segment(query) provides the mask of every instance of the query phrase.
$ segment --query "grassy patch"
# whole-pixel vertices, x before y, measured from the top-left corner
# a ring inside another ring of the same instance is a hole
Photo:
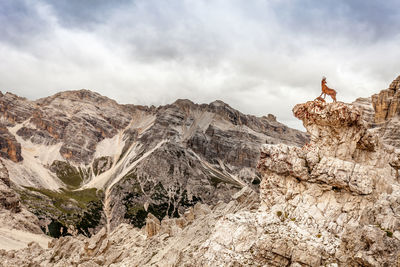
[[[138,203],[137,204],[129,205],[125,208],[127,208],[124,218],[125,218],[130,220],[128,221],[136,227],[140,228],[144,226],[146,218],[148,213],[144,208],[144,206]]]
[[[173,197],[169,196],[167,191],[159,181],[157,184],[150,183],[144,186],[144,190],[146,194],[143,192],[136,174],[131,173],[123,178],[124,186],[128,191],[122,201],[126,210],[124,218],[129,220],[129,222],[135,226],[140,228],[145,224],[145,220],[148,214],[151,213],[161,221],[167,214],[170,217],[179,217],[178,209],[183,207],[186,208],[193,205],[201,199],[194,196],[189,200],[186,190],[181,191],[178,187],[178,189]],[[146,195],[150,197],[151,201],[146,212],[144,207],[145,201],[149,201]],[[122,184],[117,186],[121,186],[119,190],[122,190]]]
[[[43,229],[45,233],[51,236],[56,237],[68,235],[67,230],[69,228],[76,229],[80,233],[90,237],[90,229],[95,228],[100,222],[103,207],[102,204],[103,192],[94,188],[77,191],[66,190],[56,191],[41,188],[25,187],[25,190],[20,190],[21,201],[27,206],[29,210],[33,213],[40,219],[52,220],[48,227],[48,231]]]
[[[82,182],[83,180],[82,175],[83,175],[82,171],[75,167],[64,161],[57,161],[57,160],[52,163],[50,170],[51,170],[56,173],[57,177],[72,189],[74,188],[78,188]]]
[[[92,201],[98,201],[99,197],[96,188],[92,188],[83,190],[75,191],[65,190],[63,189],[59,192],[41,188],[25,187],[31,191],[40,193],[50,198],[53,202],[56,207],[61,209],[61,204],[75,200],[77,205],[81,208],[86,208],[87,204]],[[69,212],[64,210],[62,211],[67,213]]]

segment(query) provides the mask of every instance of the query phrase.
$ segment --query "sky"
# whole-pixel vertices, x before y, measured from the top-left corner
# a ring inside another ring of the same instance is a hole
[[[86,88],[124,103],[158,106],[171,103],[178,99],[186,98],[198,103],[209,103],[218,99],[247,114],[262,116],[270,113],[276,115],[278,120],[292,127],[303,129],[301,123],[292,114],[291,110],[295,104],[314,99],[320,94],[320,83],[322,76],[326,76],[329,87],[336,89],[338,101],[351,102],[358,97],[367,97],[384,89],[400,74],[400,1],[341,0],[144,0],[0,0],[0,91],[8,91],[32,100],[51,95],[59,91]]]

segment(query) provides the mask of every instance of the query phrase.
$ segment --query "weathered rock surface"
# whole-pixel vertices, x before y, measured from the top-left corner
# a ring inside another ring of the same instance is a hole
[[[8,172],[1,160],[0,161],[0,248],[10,249],[23,247],[33,240],[45,240],[46,238],[40,228],[38,218],[27,210],[21,203],[20,196],[15,192],[13,183],[10,180],[8,176]]]
[[[363,110],[363,116],[364,120],[369,126],[369,128],[373,128],[378,135],[382,137],[383,142],[396,148],[400,148],[400,105],[400,75],[391,83],[388,89],[385,89],[378,93],[373,95],[369,98],[357,99],[353,104],[359,107]]]
[[[144,227],[140,230],[127,224],[120,224],[113,232],[107,233],[105,227],[90,239],[82,236],[74,237],[70,236],[54,239],[49,244],[49,249],[44,249],[32,242],[26,249],[8,251],[0,250],[0,261],[4,264],[11,266],[17,265],[24,266],[80,266],[207,266],[217,266],[215,260],[203,254],[208,250],[209,239],[220,226],[217,222],[226,220],[226,215],[244,210],[248,212],[255,209],[259,204],[258,196],[250,189],[246,187],[234,196],[233,200],[227,204],[222,202],[214,207],[198,203],[193,207],[188,209],[182,218],[176,219],[165,218],[160,224],[154,216],[150,215],[149,225],[158,226],[149,232],[150,226]],[[233,266],[228,264],[225,266]]]
[[[19,198],[16,194],[11,188],[11,182],[9,179],[7,170],[3,164],[1,160],[0,163],[0,209],[5,209],[15,213],[17,213],[21,211],[21,207]]]
[[[3,140],[10,140],[1,157],[14,160],[4,160],[12,181],[23,187],[23,200],[30,210],[39,216],[46,229],[56,226],[55,232],[69,233],[73,232],[94,233],[105,225],[111,230],[121,223],[130,223],[138,227],[144,226],[148,212],[161,221],[166,215],[171,218],[182,216],[185,210],[199,201],[213,206],[220,201],[229,202],[232,196],[247,184],[257,190],[261,179],[256,167],[260,145],[266,143],[304,144],[308,138],[305,133],[289,128],[278,122],[273,115],[258,117],[243,114],[221,101],[199,105],[187,100],[178,100],[171,105],[152,107],[119,104],[112,100],[88,90],[62,92],[33,102],[9,93],[0,96],[0,118],[7,138],[0,137],[0,147]],[[83,198],[76,195],[76,189],[82,190]],[[98,209],[98,203],[104,203],[103,211]],[[100,192],[88,195],[93,188]],[[86,213],[88,218],[78,219]]]
[[[338,102],[332,104],[308,102],[295,106],[294,111],[295,116],[301,119],[312,137],[310,143],[301,148],[291,147],[283,145],[273,146],[267,145],[263,146],[259,166],[264,176],[261,186],[261,198],[267,210],[274,212],[285,221],[293,218],[293,226],[296,224],[297,230],[285,225],[292,238],[283,238],[286,251],[286,259],[291,262],[296,261],[300,263],[315,266],[335,263],[341,266],[356,266],[360,265],[375,266],[396,266],[400,250],[400,243],[396,236],[400,229],[400,218],[396,212],[399,208],[400,186],[396,176],[396,171],[389,163],[398,160],[394,151],[383,146],[377,136],[370,133],[363,123],[360,111],[356,107]],[[303,252],[295,252],[300,249],[295,243],[302,244]]]
[[[21,155],[21,146],[16,140],[14,136],[10,133],[6,127],[3,127],[0,123],[0,156],[4,158],[12,160],[14,162],[19,162],[23,160],[22,156]]]
[[[11,265],[34,264],[41,266],[61,266],[65,265],[92,266],[292,266],[398,266],[400,253],[400,187],[396,167],[400,166],[400,155],[390,147],[386,147],[376,135],[364,123],[361,110],[355,106],[338,102],[334,103],[307,102],[296,106],[293,111],[295,115],[302,120],[311,137],[310,142],[301,148],[282,144],[266,144],[262,146],[258,168],[262,175],[260,197],[249,187],[245,187],[232,196],[230,203],[221,202],[213,207],[198,203],[186,210],[180,218],[165,218],[161,221],[152,215],[147,215],[146,225],[140,230],[124,223],[116,226],[114,231],[108,232],[104,229],[90,239],[83,237],[65,237],[52,241],[47,250],[33,244],[21,251],[0,251],[0,261]]]
[[[400,75],[390,84],[389,89],[383,90],[379,93],[372,96],[372,102],[375,112],[375,123],[381,123],[399,114],[400,108],[399,103],[400,99],[400,95],[399,91],[400,87]]]

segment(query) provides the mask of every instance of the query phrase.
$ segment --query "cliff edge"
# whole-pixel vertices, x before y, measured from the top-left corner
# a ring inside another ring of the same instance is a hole
[[[142,230],[121,223],[109,234],[104,229],[91,238],[77,237],[63,237],[52,241],[46,250],[34,244],[18,253],[0,250],[0,261],[16,265],[24,262],[37,263],[43,266],[77,265],[82,266],[150,266],[161,263],[167,266],[376,266],[398,266],[400,250],[400,185],[398,180],[399,154],[394,149],[383,144],[378,136],[366,127],[361,109],[354,105],[343,103],[324,103],[312,101],[294,106],[293,112],[303,123],[311,137],[309,142],[301,148],[283,144],[266,144],[262,146],[260,158],[257,167],[262,176],[259,198],[253,190],[245,187],[232,197],[229,203],[220,202],[213,207],[198,203],[186,211],[184,217],[179,219],[165,218],[161,221],[149,214]],[[66,246],[74,253],[64,253]]]
[[[400,218],[398,214],[399,209],[400,185],[397,178],[397,155],[394,150],[384,146],[377,135],[367,129],[362,120],[361,111],[355,106],[339,102],[335,103],[310,102],[296,105],[293,110],[294,115],[301,120],[311,137],[310,142],[301,148],[283,145],[264,145],[261,150],[261,156],[258,167],[263,177],[261,184],[261,199],[266,210],[282,219],[281,231],[280,242],[285,244],[284,256],[289,261],[314,266],[334,264],[341,266],[396,266],[400,250]]]

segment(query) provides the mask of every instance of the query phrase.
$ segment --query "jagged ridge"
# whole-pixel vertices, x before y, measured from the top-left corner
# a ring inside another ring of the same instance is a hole
[[[263,143],[284,143],[301,145],[308,139],[304,133],[289,128],[280,123],[271,115],[261,118],[243,114],[221,101],[215,101],[209,104],[196,104],[188,100],[178,100],[172,104],[158,107],[150,107],[119,104],[113,100],[88,90],[79,90],[59,93],[33,102],[9,93],[0,96],[2,124],[6,131],[8,140],[12,140],[3,157],[14,161],[4,160],[12,181],[23,187],[20,192],[29,208],[38,215],[42,222],[50,226],[49,232],[60,231],[64,234],[77,232],[91,234],[97,232],[104,224],[111,230],[122,222],[129,222],[140,228],[144,223],[147,213],[151,212],[161,220],[166,215],[174,217],[181,216],[184,210],[199,201],[213,205],[220,201],[229,201],[232,195],[247,184],[257,188],[261,178],[255,167],[259,155],[258,148]],[[78,199],[73,190],[81,190],[87,197]],[[98,189],[98,193],[92,193],[92,188]],[[51,203],[57,203],[51,208],[47,208]]]

